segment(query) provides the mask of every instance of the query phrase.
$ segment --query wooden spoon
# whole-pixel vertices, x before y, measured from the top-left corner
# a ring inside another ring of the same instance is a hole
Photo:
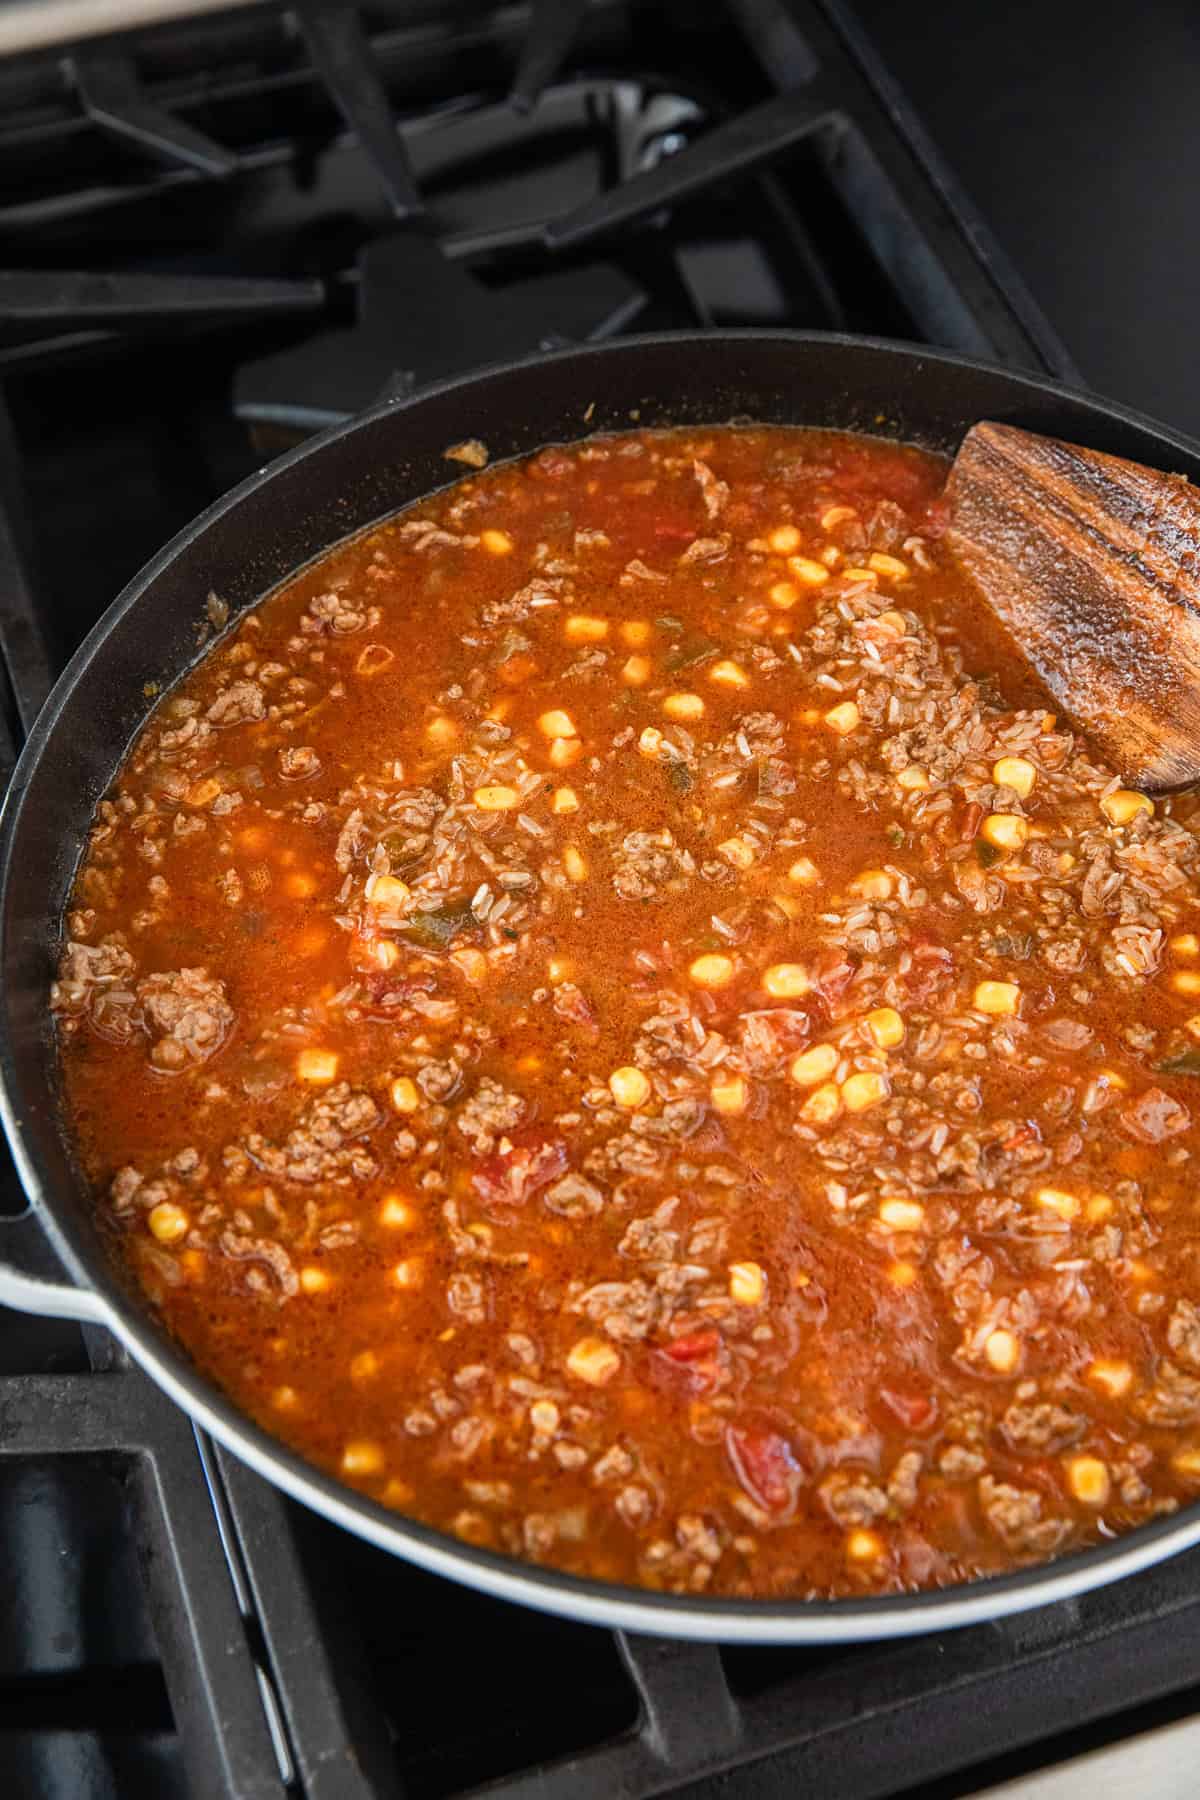
[[[1162,791],[1200,782],[1200,493],[1186,479],[1003,424],[982,421],[967,432],[945,488],[950,507],[947,541],[1054,697],[1131,787]]]

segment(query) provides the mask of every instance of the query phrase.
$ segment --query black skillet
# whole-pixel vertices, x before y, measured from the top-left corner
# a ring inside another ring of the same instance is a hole
[[[93,810],[147,714],[149,683],[168,687],[195,661],[206,596],[215,590],[238,615],[285,577],[341,539],[462,474],[442,452],[467,436],[485,439],[495,461],[596,432],[644,426],[754,420],[868,431],[950,452],[976,419],[997,418],[1200,479],[1200,446],[1128,411],[1042,380],[919,349],[853,338],[747,332],[634,338],[488,370],[376,409],[304,445],[243,483],[176,538],[131,583],[77,651],[36,723],[10,785],[0,827],[0,1104],[30,1207],[21,1218],[0,1224],[0,1303],[98,1322],[111,1329],[178,1404],[268,1479],[379,1547],[492,1594],[583,1620],[669,1636],[766,1643],[815,1642],[893,1636],[963,1624],[1049,1603],[1141,1569],[1200,1541],[1200,1506],[1192,1506],[1106,1545],[1014,1574],[933,1593],[831,1603],[739,1601],[664,1595],[588,1582],[480,1550],[399,1517],[313,1468],[240,1413],[160,1326],[146,1300],[103,1248],[61,1121],[54,1040],[47,1003],[64,904]]]

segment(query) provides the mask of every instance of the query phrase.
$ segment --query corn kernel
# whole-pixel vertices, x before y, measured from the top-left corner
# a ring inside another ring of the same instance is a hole
[[[336,1080],[339,1058],[334,1052],[318,1049],[305,1049],[298,1054],[296,1065],[298,1079],[312,1083],[328,1083]]]
[[[650,678],[652,671],[652,665],[649,657],[634,654],[628,658],[622,668],[622,677],[626,684],[634,686],[644,685]]]
[[[735,1304],[747,1306],[761,1305],[766,1293],[766,1275],[761,1266],[752,1261],[729,1264],[729,1294]]]
[[[571,813],[578,810],[580,804],[576,792],[569,787],[564,786],[555,790],[552,800],[552,811],[559,815]]]
[[[896,776],[897,783],[902,789],[912,792],[921,792],[928,791],[931,785],[930,780],[925,770],[916,764],[910,764]]]
[[[897,1260],[890,1264],[887,1272],[889,1281],[899,1288],[904,1289],[913,1286],[918,1278],[918,1271],[915,1265],[905,1260]]]
[[[1029,829],[1027,821],[1018,814],[995,813],[983,820],[980,836],[991,845],[1005,851],[1015,851],[1021,849],[1028,839]]]
[[[313,877],[305,873],[297,872],[289,875],[284,884],[285,891],[290,897],[298,899],[309,899],[317,892],[317,883]]]
[[[346,1444],[341,1461],[342,1474],[357,1476],[375,1475],[381,1472],[386,1464],[381,1446],[369,1440],[355,1440]]]
[[[905,1036],[905,1026],[900,1014],[894,1008],[885,1007],[874,1010],[865,1017],[863,1024],[868,1035],[877,1047],[882,1050],[892,1049],[902,1043]]]
[[[793,555],[788,558],[788,569],[793,578],[804,585],[814,587],[822,585],[830,579],[829,570],[819,562],[799,555]]]
[[[884,870],[868,869],[862,871],[852,879],[849,885],[852,892],[863,898],[877,900],[890,898],[893,891],[893,878]]]
[[[890,1089],[887,1077],[875,1071],[863,1071],[852,1074],[842,1083],[841,1090],[842,1101],[848,1111],[856,1113],[869,1109],[888,1096]]]
[[[843,575],[846,580],[857,582],[866,582],[873,588],[878,586],[878,576],[872,569],[856,566],[848,566],[843,571]]]
[[[548,752],[548,760],[554,769],[563,769],[569,767],[582,755],[583,747],[579,739],[574,737],[561,737],[551,740]]]
[[[997,1328],[990,1333],[984,1344],[984,1352],[987,1362],[997,1373],[1006,1374],[1011,1373],[1017,1366],[1020,1356],[1020,1345],[1013,1333],[1003,1328]]]
[[[609,625],[606,619],[583,614],[569,614],[564,623],[564,632],[568,641],[574,643],[590,643],[602,641],[607,637]]]
[[[744,870],[752,866],[755,859],[754,847],[749,840],[739,836],[722,841],[716,846],[717,854],[732,866]]]
[[[788,873],[789,880],[801,885],[810,885],[818,879],[818,871],[815,864],[807,857],[800,857],[793,862],[789,868]]]
[[[480,950],[473,948],[463,948],[451,952],[449,959],[460,971],[468,982],[474,985],[481,985],[487,978],[490,969],[486,957]]]
[[[902,638],[907,634],[908,626],[904,615],[893,609],[889,609],[878,615],[873,622],[876,629],[883,628],[890,634],[897,638]]]
[[[327,1291],[332,1284],[332,1278],[324,1269],[310,1265],[302,1268],[299,1273],[300,1286],[305,1293],[311,1295]]]
[[[550,982],[556,984],[573,978],[574,966],[568,959],[560,958],[551,958],[547,964],[547,975]]]
[[[482,546],[490,555],[502,556],[511,553],[514,547],[512,538],[504,531],[493,528],[485,528],[480,535],[480,541]]]
[[[419,1258],[408,1258],[395,1265],[393,1269],[393,1281],[401,1288],[410,1289],[421,1285],[424,1275],[423,1265]]]
[[[867,566],[877,574],[893,580],[904,580],[909,574],[908,565],[900,559],[881,552],[874,552],[867,557]]]
[[[699,986],[710,989],[717,989],[726,986],[733,978],[735,970],[734,963],[729,957],[719,954],[704,954],[694,960],[689,967],[689,977]]]
[[[858,516],[855,509],[847,505],[838,504],[830,507],[821,515],[820,524],[822,530],[827,532],[833,529],[839,524],[853,520]]]
[[[570,881],[577,884],[586,881],[588,877],[588,868],[584,857],[576,846],[569,844],[562,851],[562,863],[564,871]]]
[[[845,1541],[845,1553],[848,1560],[861,1563],[875,1561],[882,1557],[885,1551],[885,1545],[878,1533],[864,1529],[856,1529],[848,1534]]]
[[[835,1083],[829,1082],[813,1089],[801,1111],[801,1117],[810,1124],[823,1125],[831,1123],[838,1117],[842,1109],[842,1098],[840,1090]]]
[[[719,1075],[713,1079],[710,1088],[710,1100],[715,1111],[726,1116],[738,1115],[745,1110],[748,1093],[746,1080],[739,1075]]]
[[[879,1208],[879,1218],[889,1229],[906,1232],[916,1232],[922,1228],[925,1216],[925,1209],[920,1203],[897,1197],[890,1197],[881,1201]]]
[[[575,1343],[566,1357],[566,1367],[571,1374],[593,1386],[604,1386],[616,1373],[620,1366],[620,1355],[610,1344],[596,1337],[585,1337]]]
[[[1133,1370],[1129,1363],[1116,1359],[1099,1358],[1093,1361],[1087,1372],[1087,1380],[1111,1399],[1119,1399],[1128,1393],[1133,1383]]]
[[[356,1382],[363,1382],[374,1378],[379,1372],[381,1365],[378,1357],[373,1350],[367,1349],[352,1357],[349,1367],[350,1378]]]
[[[1200,953],[1200,939],[1193,933],[1179,933],[1172,936],[1169,942],[1170,949],[1176,955],[1184,957],[1194,957]]]
[[[772,605],[779,610],[787,611],[794,607],[800,596],[799,590],[793,582],[784,580],[773,584],[768,591],[768,599]]]
[[[479,809],[485,811],[504,811],[518,809],[521,803],[521,797],[516,789],[506,785],[486,785],[473,790],[473,804]]]
[[[979,983],[974,990],[973,1005],[978,1011],[995,1015],[1011,1015],[1017,1012],[1020,999],[1020,988],[1014,983],[986,980]]]
[[[221,794],[221,782],[215,778],[211,777],[193,783],[188,789],[185,797],[188,805],[194,808],[202,808],[208,805]]]
[[[641,733],[638,742],[639,750],[644,757],[657,758],[661,753],[663,742],[662,733],[657,728],[648,726]]]
[[[705,712],[705,704],[701,696],[689,692],[669,694],[663,701],[662,706],[664,713],[674,720],[682,722],[693,722],[703,717]]]
[[[390,1098],[393,1109],[402,1114],[409,1114],[416,1111],[420,1104],[420,1094],[414,1081],[408,1077],[397,1077],[390,1085]]]
[[[750,684],[750,678],[742,667],[732,660],[723,660],[716,663],[708,672],[708,678],[719,685],[741,689],[747,688]]]
[[[802,965],[795,963],[780,963],[768,967],[763,973],[762,984],[764,990],[771,998],[782,999],[800,998],[809,992],[810,984],[807,972]]]
[[[1100,799],[1100,809],[1111,823],[1118,826],[1128,824],[1141,812],[1153,816],[1155,810],[1153,802],[1145,795],[1132,790],[1118,789]]]
[[[529,1413],[530,1422],[536,1432],[546,1435],[552,1435],[558,1428],[560,1421],[559,1409],[551,1400],[541,1399],[536,1401],[530,1406]]]
[[[167,1244],[173,1243],[185,1236],[190,1227],[190,1218],[185,1210],[170,1202],[164,1201],[155,1205],[147,1216],[147,1224],[151,1233],[160,1243]]]
[[[1113,1199],[1105,1194],[1095,1194],[1089,1198],[1085,1208],[1085,1215],[1090,1222],[1097,1223],[1111,1217],[1115,1209]]]
[[[1095,1507],[1102,1507],[1108,1502],[1111,1491],[1111,1482],[1107,1465],[1101,1460],[1088,1454],[1070,1458],[1066,1464],[1068,1484],[1073,1495],[1080,1503]]]
[[[1200,1039],[1200,1013],[1190,1017],[1185,1023],[1184,1029],[1195,1038]]]
[[[648,622],[640,620],[622,622],[619,628],[620,635],[624,643],[631,648],[640,648],[649,643],[652,635],[652,628]]]
[[[1035,1196],[1038,1206],[1044,1210],[1052,1212],[1065,1221],[1077,1217],[1080,1211],[1080,1203],[1077,1197],[1064,1191],[1050,1187],[1039,1189]]]
[[[457,723],[446,715],[436,715],[425,725],[425,738],[436,747],[445,747],[457,740],[459,729]]]
[[[299,1402],[299,1395],[293,1387],[285,1385],[279,1387],[274,1390],[271,1397],[273,1406],[280,1410],[292,1411],[297,1409]]]
[[[1171,976],[1171,986],[1175,991],[1185,995],[1193,996],[1200,993],[1200,973],[1193,971],[1178,971]]]
[[[859,727],[861,716],[857,704],[851,700],[836,705],[824,714],[824,723],[838,735],[847,736]]]
[[[801,534],[795,526],[789,524],[776,528],[769,533],[767,541],[771,552],[785,557],[798,550],[801,542]]]
[[[645,1104],[652,1092],[651,1084],[642,1070],[634,1066],[624,1066],[613,1070],[608,1079],[608,1086],[617,1105],[630,1110],[635,1110]]]
[[[365,898],[372,908],[395,913],[407,906],[411,899],[410,889],[401,879],[389,874],[373,874],[368,878],[364,891]]]
[[[1200,1478],[1200,1448],[1186,1447],[1177,1451],[1172,1458],[1172,1465],[1177,1473],[1188,1479]]]
[[[1010,789],[1022,799],[1027,799],[1037,781],[1037,770],[1034,764],[1022,757],[1005,757],[998,760],[993,766],[992,772],[993,780],[997,786]]]
[[[551,709],[542,713],[537,720],[539,730],[548,738],[572,738],[578,736],[574,721],[568,713],[561,709]]]
[[[790,1066],[790,1078],[802,1087],[812,1087],[828,1080],[837,1066],[840,1054],[832,1045],[823,1043],[812,1046],[795,1057]]]
[[[783,894],[774,894],[771,901],[788,919],[795,919],[801,911],[800,904],[794,896]]]
[[[379,1207],[378,1216],[380,1224],[389,1229],[411,1229],[417,1222],[416,1210],[399,1193],[388,1193],[383,1197]]]

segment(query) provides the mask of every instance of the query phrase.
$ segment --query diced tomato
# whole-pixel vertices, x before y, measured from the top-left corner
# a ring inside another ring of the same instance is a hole
[[[827,951],[818,958],[811,971],[812,986],[818,998],[822,1001],[831,1020],[838,1019],[843,1011],[846,992],[856,973],[855,966],[838,951]]]
[[[960,820],[958,834],[960,841],[969,842],[977,836],[984,814],[984,808],[979,803],[970,803],[964,809]]]
[[[665,1391],[695,1397],[712,1392],[720,1379],[721,1367],[719,1357],[722,1341],[719,1331],[710,1327],[684,1334],[651,1353],[650,1372],[654,1384]]]
[[[781,1432],[756,1424],[730,1425],[725,1430],[725,1448],[731,1467],[740,1484],[752,1501],[764,1511],[781,1520],[793,1513],[805,1476],[788,1440]]]
[[[661,1354],[678,1363],[691,1363],[716,1351],[721,1343],[720,1333],[712,1326],[681,1335],[662,1347]]]
[[[490,1155],[472,1174],[473,1186],[486,1206],[505,1208],[523,1205],[531,1196],[567,1170],[568,1159],[565,1147],[560,1141],[534,1137],[525,1134],[520,1142],[509,1140],[509,1147]]]
[[[882,1388],[879,1393],[883,1401],[906,1429],[920,1433],[930,1428],[937,1419],[937,1402],[934,1396],[904,1389]]]
[[[913,942],[911,966],[903,978],[907,991],[916,1003],[925,1004],[943,987],[953,979],[954,963],[951,952],[943,946],[928,942]]]

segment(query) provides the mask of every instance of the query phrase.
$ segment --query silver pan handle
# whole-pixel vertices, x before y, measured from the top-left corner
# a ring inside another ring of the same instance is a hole
[[[66,1318],[89,1323],[106,1323],[109,1311],[104,1301],[89,1289],[72,1284],[46,1238],[36,1208],[31,1205],[15,1217],[0,1217],[0,1305],[43,1316]]]

